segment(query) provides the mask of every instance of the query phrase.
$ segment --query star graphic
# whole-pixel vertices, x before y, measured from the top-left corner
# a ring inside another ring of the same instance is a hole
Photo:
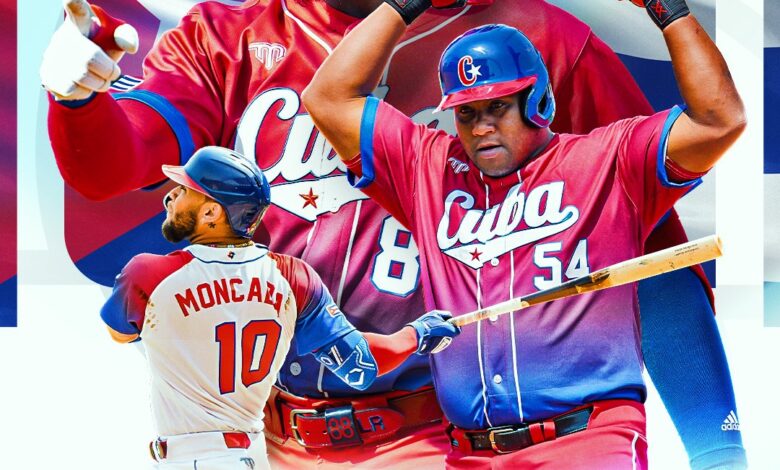
[[[316,201],[319,197],[319,196],[314,194],[312,189],[311,187],[308,193],[309,194],[300,194],[300,195],[304,200],[305,201],[302,207],[303,208],[305,208],[310,205],[314,207],[315,209],[318,207]]]
[[[480,257],[483,253],[478,251],[479,250],[475,247],[474,251],[469,253],[470,255],[471,253],[472,260],[476,260],[478,261]]]
[[[652,7],[655,13],[660,17],[666,12],[660,0],[657,0],[656,4]]]
[[[477,77],[482,75],[480,71],[481,66],[476,66],[472,63],[470,68],[469,71],[470,76],[472,80],[477,78]]]

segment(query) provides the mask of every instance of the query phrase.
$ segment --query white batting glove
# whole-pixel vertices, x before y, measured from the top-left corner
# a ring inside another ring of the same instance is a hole
[[[84,0],[63,0],[67,18],[54,34],[44,54],[40,72],[43,86],[54,95],[55,99],[65,101],[88,99],[94,92],[107,92],[113,81],[119,78],[122,73],[117,63],[126,52],[133,53],[137,51],[139,43],[137,31],[131,26],[123,23],[111,17],[97,7],[93,8]]]

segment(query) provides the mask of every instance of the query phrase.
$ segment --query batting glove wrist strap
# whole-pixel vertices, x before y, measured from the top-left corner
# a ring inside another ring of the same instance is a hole
[[[395,9],[399,13],[406,24],[409,25],[419,16],[432,5],[430,0],[385,0],[385,2]]]
[[[435,8],[451,8],[462,7],[467,4],[467,0],[385,0],[385,2],[395,9],[399,13],[406,24],[409,25],[426,10],[432,6]]]
[[[416,320],[406,325],[413,327],[417,335],[418,346],[415,354],[424,355],[437,353],[448,347],[454,337],[461,333],[460,328],[448,322],[452,315],[448,312],[444,311],[434,310],[425,314]]]
[[[677,19],[690,15],[689,8],[684,0],[644,0],[645,7],[649,15],[658,26],[662,30]]]

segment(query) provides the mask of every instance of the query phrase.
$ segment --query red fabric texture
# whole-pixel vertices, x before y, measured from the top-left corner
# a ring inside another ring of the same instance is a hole
[[[315,294],[320,294],[322,283],[319,276],[311,266],[297,258],[282,254],[270,252],[267,255],[274,260],[283,277],[289,282],[296,302],[298,312],[300,313],[304,311],[315,296]],[[316,299],[318,301],[320,297],[316,295]],[[312,286],[318,286],[313,289]]]
[[[56,102],[51,96],[48,119],[49,134],[60,172],[67,183],[88,199],[101,200],[162,181],[161,164],[179,164],[179,149],[172,130],[161,116],[146,105],[135,102],[125,102],[121,106],[109,94],[99,94],[90,102],[79,108],[72,109]]]

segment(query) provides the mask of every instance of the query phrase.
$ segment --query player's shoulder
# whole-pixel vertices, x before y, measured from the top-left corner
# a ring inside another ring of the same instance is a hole
[[[290,255],[269,251],[266,255],[275,262],[277,266],[283,273],[308,272],[316,273],[310,265],[301,259]]]
[[[187,264],[194,258],[192,254],[183,250],[172,252],[166,255],[161,255],[144,253],[134,256],[124,267],[121,275],[128,277],[138,283],[158,283]]]
[[[677,107],[660,111],[650,115],[639,115],[618,120],[603,126],[595,128],[586,134],[559,134],[562,148],[575,148],[582,145],[591,147],[608,148],[623,144],[639,129],[645,129],[651,133],[661,131],[670,116],[677,112]]]

